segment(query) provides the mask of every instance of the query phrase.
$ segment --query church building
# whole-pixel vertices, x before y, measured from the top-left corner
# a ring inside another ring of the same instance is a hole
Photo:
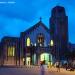
[[[47,28],[45,24],[42,21],[40,17],[40,21],[34,25],[30,28],[25,31],[24,31],[20,33],[20,37],[4,37],[1,41],[2,56],[0,58],[1,59],[0,63],[4,65],[10,65],[8,64],[13,65],[40,65],[40,63],[43,63],[47,65],[49,64],[51,65],[55,63],[57,61],[55,60],[60,60],[64,59],[64,56],[66,55],[63,55],[67,49],[68,39],[68,17],[66,15],[64,7],[60,6],[57,6],[53,8],[51,14],[50,21],[49,19],[49,24],[50,28]]]
[[[50,60],[52,63],[52,54],[50,52],[50,40],[51,42],[50,38],[51,40],[50,33],[50,32],[48,28],[43,24],[41,20],[39,22],[29,29],[24,32],[21,32],[21,43],[22,55],[24,55],[23,58],[24,56],[27,66],[29,62],[29,65],[31,61],[31,64],[40,64],[41,61],[45,61],[45,62],[47,65]]]

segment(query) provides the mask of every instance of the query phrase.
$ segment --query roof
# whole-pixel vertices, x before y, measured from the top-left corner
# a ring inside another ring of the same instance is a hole
[[[65,15],[66,15],[65,10],[65,8],[61,6],[57,6],[53,8],[51,14],[51,15],[55,17],[56,16],[58,16],[56,15],[61,13]],[[61,15],[60,14],[60,16],[61,16]]]
[[[32,31],[41,25],[41,26],[45,28],[48,33],[49,31],[49,30],[44,23],[41,22],[43,21],[40,21],[34,25],[30,28],[23,32],[22,33],[26,34]]]
[[[66,9],[62,6],[55,6],[55,8],[54,6],[52,10],[59,9]]]
[[[10,40],[13,41],[19,40],[19,38],[17,37],[12,37],[6,36],[2,38],[2,41]]]

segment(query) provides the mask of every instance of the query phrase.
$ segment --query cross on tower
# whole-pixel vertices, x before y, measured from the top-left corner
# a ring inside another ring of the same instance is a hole
[[[42,18],[40,16],[40,21],[42,21]]]

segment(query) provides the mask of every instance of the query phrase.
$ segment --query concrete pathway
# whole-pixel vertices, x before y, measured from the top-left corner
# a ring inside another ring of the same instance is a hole
[[[10,67],[6,68],[8,67],[2,68],[1,66],[0,71],[0,75],[42,75],[41,72],[40,67],[38,66],[29,66],[31,67],[27,66],[26,67],[24,66],[22,67],[14,67],[12,68]],[[66,70],[61,68],[59,73],[58,71],[57,73],[57,69],[53,67],[49,69],[45,69],[45,71],[43,75],[75,75],[75,71],[71,71],[70,73],[70,71],[66,71]]]

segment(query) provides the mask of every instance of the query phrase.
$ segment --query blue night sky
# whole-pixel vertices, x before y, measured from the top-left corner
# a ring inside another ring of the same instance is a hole
[[[51,10],[54,6],[59,5],[64,6],[66,11],[66,15],[68,16],[68,23],[69,27],[68,25],[69,35],[69,40],[71,43],[75,43],[75,0],[0,0],[0,35],[0,39],[5,36],[18,36],[16,37],[20,36],[20,32],[24,31],[38,22],[40,17],[42,17],[42,20],[44,24],[48,27],[49,27],[49,19],[51,15]],[[13,1],[13,3],[8,3],[9,1]],[[7,2],[5,3],[1,3],[2,2]]]

